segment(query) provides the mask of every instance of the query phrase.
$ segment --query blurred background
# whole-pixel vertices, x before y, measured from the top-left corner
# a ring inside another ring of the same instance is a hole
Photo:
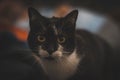
[[[64,16],[71,11],[75,9],[79,9],[79,13],[77,21],[77,29],[84,29],[89,31],[100,36],[106,40],[112,47],[119,50],[120,48],[120,9],[120,5],[119,1],[115,0],[0,0],[0,50],[7,50],[5,49],[10,47],[7,47],[14,44],[15,46],[16,44],[21,45],[27,47],[27,46],[26,42],[29,30],[29,20],[27,11],[28,7],[33,7],[37,9],[42,15],[49,17],[55,16],[58,17],[62,17]]]

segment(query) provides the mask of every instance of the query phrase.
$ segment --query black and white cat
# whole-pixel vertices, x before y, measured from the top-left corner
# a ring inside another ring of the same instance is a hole
[[[75,10],[70,13],[64,17],[60,18],[52,17],[53,18],[48,18],[41,15],[40,15],[38,11],[33,8],[29,8],[30,27],[30,30],[28,38],[28,42],[29,46],[34,53],[33,54],[36,59],[40,64],[45,73],[44,73],[48,79],[46,80],[112,80],[111,65],[111,57],[112,53],[110,48],[108,44],[103,40],[95,35],[83,30],[77,30],[75,29],[78,12],[79,11]]]

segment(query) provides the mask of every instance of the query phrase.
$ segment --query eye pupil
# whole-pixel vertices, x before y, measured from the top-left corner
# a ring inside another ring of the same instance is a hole
[[[40,42],[44,42],[45,41],[45,37],[41,36],[38,36],[38,41]]]
[[[60,43],[64,43],[65,42],[65,38],[63,37],[59,38],[58,39],[59,44]]]

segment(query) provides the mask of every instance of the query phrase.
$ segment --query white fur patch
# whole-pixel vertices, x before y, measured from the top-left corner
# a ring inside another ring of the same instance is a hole
[[[63,56],[62,51],[63,51],[63,47],[60,45],[59,44],[58,50],[53,53],[52,56],[52,57],[57,58],[61,58]]]
[[[39,54],[41,57],[48,57],[49,55],[49,53],[45,50],[42,49],[40,45]]]
[[[78,65],[81,59],[79,56],[79,59],[76,53],[76,51],[74,51],[71,55],[67,56],[63,56],[65,57],[59,59],[55,61],[53,61],[43,60],[37,57],[38,56],[35,56],[37,60],[39,59],[39,61],[42,67],[46,73],[51,79],[52,80],[66,80],[67,78],[75,73]]]
[[[54,58],[58,58],[62,57],[63,53],[62,55],[62,51],[63,49],[61,45],[59,45],[58,50],[54,52],[53,52],[51,56]],[[48,57],[49,55],[49,53],[45,50],[41,48],[41,45],[39,48],[39,55],[42,57]]]
[[[53,29],[54,29],[56,36],[58,33],[58,32],[54,24]]]

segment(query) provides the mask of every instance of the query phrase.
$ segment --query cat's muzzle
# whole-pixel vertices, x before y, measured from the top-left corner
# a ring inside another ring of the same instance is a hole
[[[62,56],[62,52],[60,51],[56,51],[51,54],[50,55],[47,51],[43,50],[40,50],[39,53],[40,57],[44,59],[52,60],[61,58]]]

